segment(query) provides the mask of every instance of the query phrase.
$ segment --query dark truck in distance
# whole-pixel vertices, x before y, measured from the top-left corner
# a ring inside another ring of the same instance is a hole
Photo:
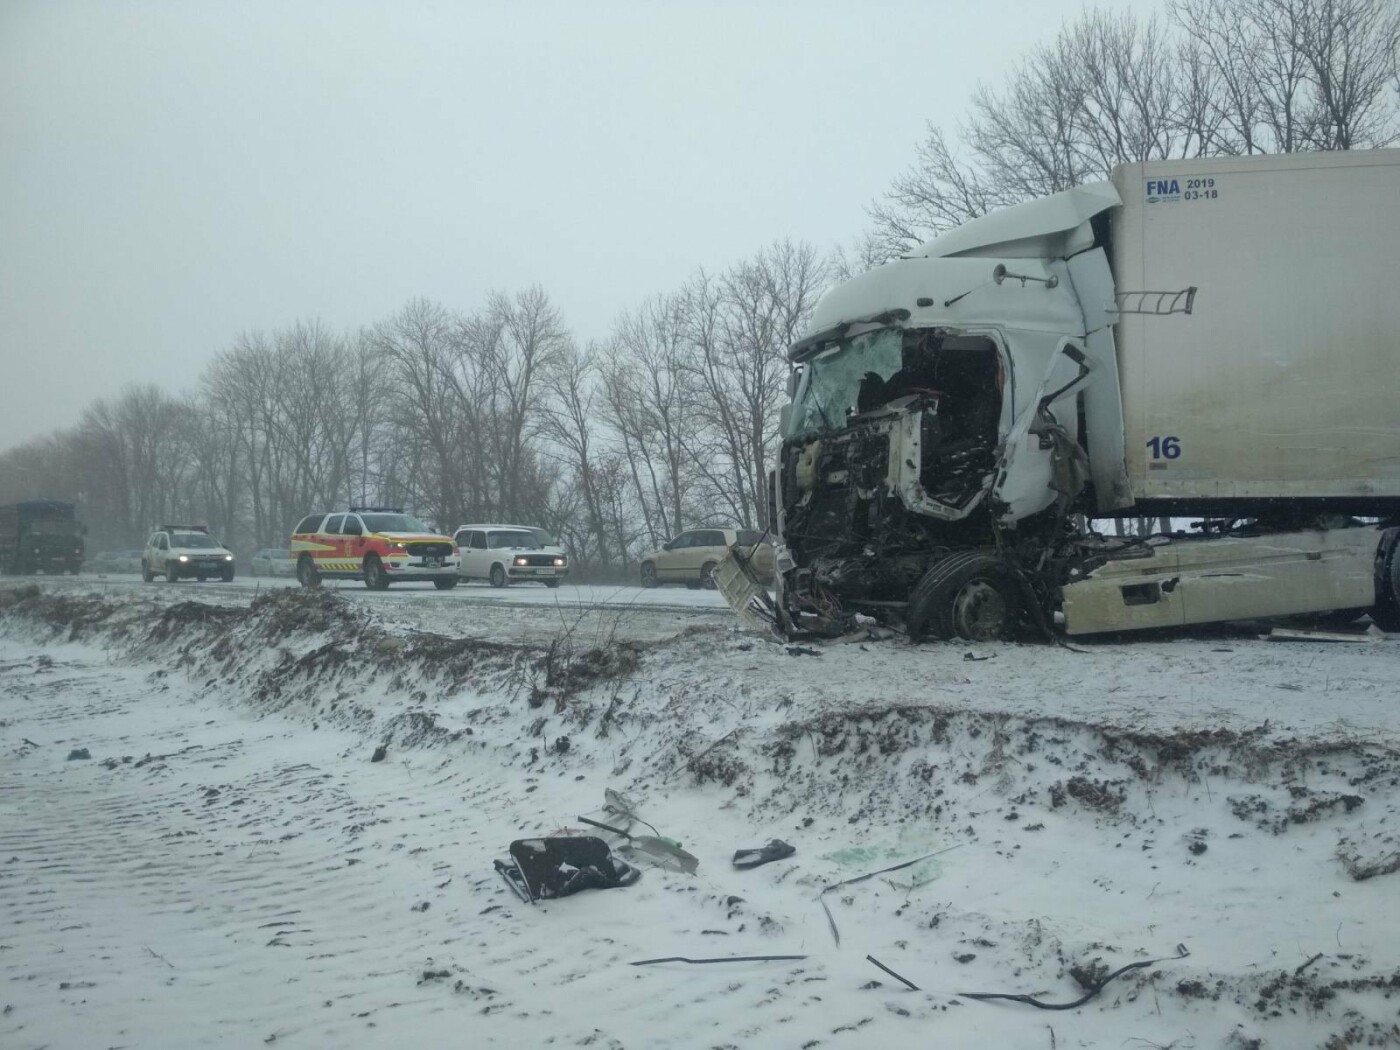
[[[74,507],[71,503],[54,500],[29,500],[0,507],[0,570],[7,574],[31,574],[41,571],[51,574],[65,572],[78,574],[83,561],[84,553],[83,526],[76,521]]]

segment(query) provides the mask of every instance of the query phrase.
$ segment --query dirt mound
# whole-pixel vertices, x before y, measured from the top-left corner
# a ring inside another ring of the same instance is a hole
[[[88,636],[97,627],[108,623],[123,609],[119,604],[98,596],[43,590],[36,585],[30,584],[25,586],[0,588],[0,617],[40,625],[55,634],[62,634],[71,642]]]

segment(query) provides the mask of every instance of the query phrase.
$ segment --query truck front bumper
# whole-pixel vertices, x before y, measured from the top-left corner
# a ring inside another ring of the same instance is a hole
[[[550,566],[522,566],[512,565],[507,568],[508,577],[513,580],[562,580],[568,576],[569,570],[567,566],[560,567]]]
[[[458,573],[459,559],[454,557],[444,557],[440,563],[404,556],[391,556],[383,560],[384,567],[393,579],[418,580],[427,581],[448,578],[455,578]]]

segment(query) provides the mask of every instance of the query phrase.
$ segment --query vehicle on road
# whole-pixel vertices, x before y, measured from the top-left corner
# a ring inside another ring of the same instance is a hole
[[[760,582],[771,580],[774,569],[774,549],[763,534],[757,530],[705,528],[685,531],[659,548],[643,555],[640,564],[641,581],[644,586],[653,587],[665,583],[683,583],[691,587],[714,587],[714,572],[722,561],[735,549],[750,563]]]
[[[451,538],[434,532],[402,508],[372,507],[352,507],[346,512],[308,514],[296,527],[289,546],[297,578],[303,587],[317,588],[323,579],[362,579],[370,590],[386,590],[391,584],[403,582],[431,582],[439,591],[453,588],[458,582],[458,549]]]
[[[515,582],[535,581],[555,589],[569,574],[568,555],[546,531],[535,527],[504,524],[469,524],[459,527],[455,534],[455,540],[460,550],[460,573],[462,578],[486,580],[499,589]]]
[[[1400,300],[1390,284],[1400,230],[1400,149],[1150,161],[1118,166],[1109,179],[982,216],[825,293],[806,333],[789,351],[790,375],[772,491],[780,573],[770,618],[782,632],[846,633],[861,613],[905,626],[912,638],[1003,638],[1024,628],[1080,634],[1336,612],[1366,612],[1385,629],[1400,629],[1400,402],[1393,385],[1400,334]],[[1199,521],[1201,532],[1125,539],[1098,535],[1086,522],[1125,516]],[[753,587],[725,592],[742,616]]]
[[[117,551],[112,563],[112,572],[135,574],[142,572],[142,563],[144,555],[144,550],[140,549]]]
[[[202,525],[165,525],[152,534],[140,558],[140,571],[145,582],[152,582],[157,575],[164,576],[167,582],[175,583],[184,578],[193,578],[202,582],[211,578],[231,583],[235,577],[235,556]]]
[[[113,567],[118,552],[110,551],[99,551],[86,556],[83,566],[84,571],[95,573],[103,573],[113,571]]]
[[[76,520],[73,504],[56,500],[29,500],[0,507],[0,571],[7,574],[60,573],[79,573],[83,560],[85,528]]]
[[[250,561],[250,576],[295,576],[295,564],[292,559],[290,550],[285,548],[264,548],[256,551]]]

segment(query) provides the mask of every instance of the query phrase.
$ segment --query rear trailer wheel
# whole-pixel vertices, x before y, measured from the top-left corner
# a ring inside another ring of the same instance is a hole
[[[311,557],[303,554],[298,561],[296,571],[298,581],[304,588],[311,589],[319,588],[321,584],[320,576]]]
[[[502,588],[506,586],[507,580],[506,574],[504,568],[500,564],[496,564],[491,567],[489,578],[491,586],[497,588]]]
[[[975,642],[1011,638],[1021,625],[1026,610],[1020,583],[1013,568],[999,557],[973,552],[961,552],[936,564],[926,573],[911,595],[905,621],[911,640],[958,638]]]
[[[363,574],[365,583],[368,589],[376,591],[383,591],[388,589],[390,582],[388,575],[377,555],[369,555],[363,563]]]
[[[1384,554],[1378,566],[1376,577],[1376,604],[1370,611],[1371,619],[1376,626],[1387,632],[1400,632],[1400,530],[1388,530],[1392,533],[1386,537],[1386,542],[1382,547]]]
[[[455,587],[458,582],[458,578],[440,578],[433,581],[436,589],[443,591],[449,590]]]

